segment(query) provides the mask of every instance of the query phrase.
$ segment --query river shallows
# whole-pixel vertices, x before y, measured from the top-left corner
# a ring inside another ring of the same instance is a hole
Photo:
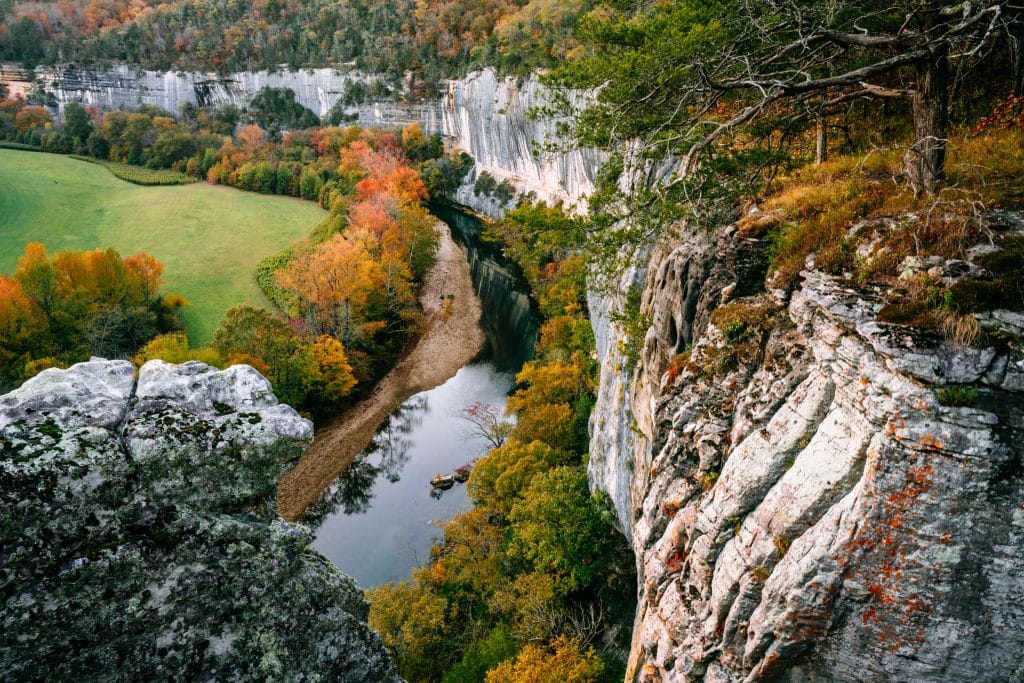
[[[428,560],[430,547],[441,534],[435,522],[448,520],[469,505],[463,484],[436,495],[429,482],[434,473],[447,473],[483,454],[488,446],[482,439],[467,436],[468,423],[458,415],[475,401],[503,406],[513,381],[512,373],[499,371],[488,361],[464,366],[456,375],[441,386],[412,396],[390,417],[371,445],[333,486],[323,501],[309,510],[307,523],[318,525],[314,546],[364,587],[409,578],[410,570]]]
[[[430,546],[441,534],[436,524],[450,520],[459,510],[469,508],[464,486],[460,484],[436,497],[431,495],[430,478],[436,473],[447,474],[485,453],[487,444],[481,439],[468,437],[469,423],[460,417],[465,408],[477,402],[493,404],[503,409],[517,371],[532,354],[538,329],[523,282],[505,264],[498,249],[481,241],[481,224],[475,218],[449,208],[435,207],[435,214],[450,226],[453,234],[467,249],[474,285],[483,305],[482,327],[488,342],[482,358],[461,368],[456,375],[438,387],[412,396],[389,418],[372,443],[331,487],[323,499],[308,510],[303,521],[316,530],[315,547],[365,588],[409,577],[410,569],[428,561]]]

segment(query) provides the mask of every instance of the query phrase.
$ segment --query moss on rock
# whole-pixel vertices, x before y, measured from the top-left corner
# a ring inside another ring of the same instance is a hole
[[[222,372],[196,362],[175,366],[155,360],[142,368],[137,384],[130,362],[94,361],[63,370],[48,370],[0,400],[0,592],[0,667],[4,680],[36,680],[43,671],[50,680],[266,680],[389,681],[397,679],[379,638],[366,626],[367,606],[360,589],[311,547],[311,533],[278,519],[273,506],[278,475],[312,439],[312,424],[273,399],[268,382],[252,369],[241,365]]]

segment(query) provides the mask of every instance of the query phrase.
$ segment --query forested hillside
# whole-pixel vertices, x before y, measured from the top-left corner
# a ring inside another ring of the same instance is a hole
[[[228,71],[339,65],[352,62],[361,69],[399,76],[410,70],[427,80],[457,73],[472,66],[495,65],[519,71],[551,65],[573,50],[572,34],[578,17],[592,6],[591,0],[484,0],[261,0],[251,3],[217,0],[90,0],[86,2],[5,2],[0,3],[0,60],[16,60],[30,65],[42,62],[102,63],[123,61],[155,69],[186,69]]]

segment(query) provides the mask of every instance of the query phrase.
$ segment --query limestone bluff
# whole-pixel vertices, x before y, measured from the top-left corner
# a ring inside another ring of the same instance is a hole
[[[367,605],[355,583],[309,547],[311,534],[276,517],[275,502],[277,477],[313,438],[312,424],[275,399],[268,381],[247,365],[219,371],[195,361],[178,366],[151,360],[137,373],[129,362],[95,359],[64,370],[49,369],[0,399],[0,585],[4,603],[0,618],[0,667],[6,680],[60,679],[171,679],[231,680],[243,677],[279,680],[398,681],[378,637],[366,627]]]
[[[996,309],[979,320],[993,335],[988,343],[960,347],[930,331],[884,324],[877,319],[886,292],[807,268],[793,294],[766,289],[762,246],[732,225],[684,228],[656,249],[646,267],[624,277],[640,283],[652,323],[633,369],[622,352],[632,342],[613,323],[596,326],[602,360],[601,388],[591,425],[590,482],[613,496],[622,526],[631,534],[641,582],[628,681],[1022,681],[1024,641],[1024,467],[1024,356],[1016,342],[997,343],[1024,335],[1024,315]],[[934,256],[904,259],[907,276],[926,269],[944,282],[986,276],[974,262]],[[754,329],[742,352],[715,322],[714,310],[741,310]],[[1024,214],[995,210],[982,219],[995,242],[1024,234]],[[879,234],[892,228],[893,219],[858,221],[849,234]],[[999,249],[985,242],[966,250],[970,260]],[[970,400],[958,400],[953,388],[967,386]]]
[[[533,193],[541,199],[572,204],[593,191],[593,182],[603,156],[593,150],[548,148],[559,140],[559,124],[531,113],[551,104],[549,94],[538,75],[523,77],[499,76],[493,68],[470,72],[464,78],[442,81],[435,97],[413,102],[394,99],[353,104],[345,109],[358,125],[369,127],[391,127],[417,122],[427,134],[440,134],[455,148],[469,153],[477,163],[454,198],[457,202],[491,216],[500,215],[505,207],[496,198],[474,194],[473,184],[480,173],[489,173],[499,180],[509,180],[520,193]],[[298,103],[322,117],[337,105],[352,82],[383,78],[378,74],[364,74],[345,67],[296,70],[243,72],[227,74],[144,70],[124,63],[103,68],[66,65],[27,70],[15,64],[0,64],[0,81],[14,94],[29,96],[37,86],[51,97],[57,114],[70,102],[94,105],[103,110],[128,109],[149,104],[173,113],[186,103],[218,107],[229,104],[244,108],[263,87],[291,88]],[[575,100],[582,103],[584,96],[576,95]]]

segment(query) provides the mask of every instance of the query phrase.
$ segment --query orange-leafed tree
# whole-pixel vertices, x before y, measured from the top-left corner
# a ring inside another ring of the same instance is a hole
[[[267,139],[267,134],[258,124],[247,124],[240,129],[236,135],[242,146],[246,151],[253,151],[264,145]]]
[[[352,392],[357,383],[343,346],[338,340],[327,335],[320,335],[312,345],[313,356],[319,366],[320,378],[315,384],[315,391],[320,400],[326,403],[337,405]]]
[[[34,349],[47,349],[53,347],[46,335],[46,322],[38,309],[25,294],[20,283],[10,276],[0,276],[0,384],[5,387],[13,385],[21,376],[22,369],[29,360]]]
[[[515,659],[501,663],[487,674],[486,683],[535,683],[539,681],[558,681],[562,683],[590,683],[600,678],[604,670],[604,666],[594,648],[584,649],[578,641],[565,637],[560,637],[547,647],[536,644],[530,644],[523,648]]]
[[[316,334],[331,334],[340,338],[348,346],[361,323],[365,321],[364,313],[374,296],[382,290],[385,277],[382,265],[366,247],[371,241],[363,230],[351,227],[344,235],[336,235],[293,261],[290,267],[278,273],[278,284],[294,294],[299,302],[299,311],[309,330]]]
[[[20,109],[15,116],[15,129],[19,136],[31,135],[34,132],[40,132],[46,129],[52,125],[52,119],[48,110],[44,107],[37,105],[26,105]]]
[[[28,243],[12,276],[0,278],[0,381],[5,387],[46,365],[32,361],[50,357],[57,363],[73,363],[93,355],[108,357],[129,357],[156,335],[181,327],[174,313],[176,306],[172,297],[163,297],[159,291],[163,267],[159,261],[143,252],[123,259],[114,249],[59,253],[51,257],[41,243]]]

